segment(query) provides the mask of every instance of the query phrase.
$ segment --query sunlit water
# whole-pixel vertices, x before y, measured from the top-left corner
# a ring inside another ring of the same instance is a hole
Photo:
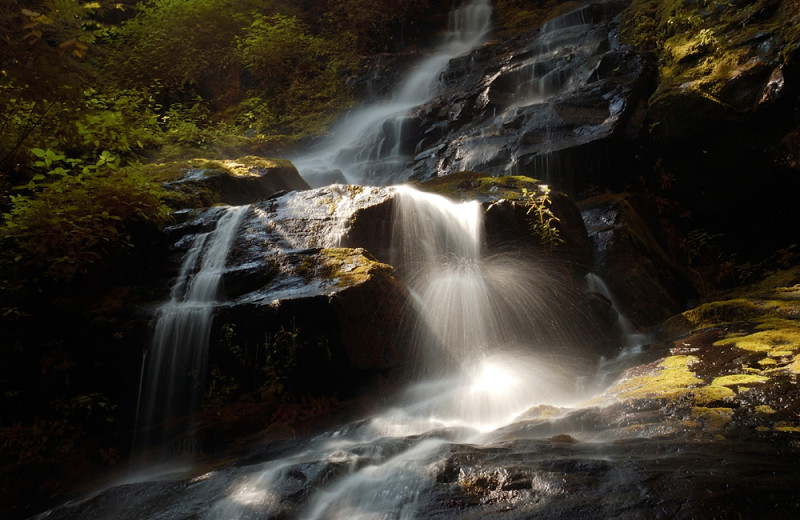
[[[576,384],[575,371],[548,355],[548,346],[532,332],[554,317],[547,314],[547,298],[534,294],[538,291],[554,292],[542,270],[531,271],[510,259],[483,256],[483,210],[477,202],[455,203],[436,195],[427,194],[399,186],[396,193],[393,239],[397,268],[415,295],[416,315],[422,316],[413,345],[423,359],[418,382],[398,395],[393,405],[365,421],[319,437],[297,454],[244,470],[228,489],[228,495],[215,503],[204,518],[246,518],[253,512],[280,511],[283,496],[279,491],[292,477],[294,468],[325,464],[344,464],[349,469],[320,489],[312,489],[298,517],[305,519],[408,519],[418,517],[417,499],[432,483],[429,469],[447,442],[480,442],[485,434],[510,422],[529,407],[541,403],[568,405],[580,397],[582,390]]]
[[[261,515],[280,511],[286,498],[285,486],[296,478],[297,467],[313,475],[315,466],[346,466],[342,474],[316,489],[309,482],[299,519],[409,519],[418,517],[417,500],[432,484],[430,469],[448,443],[479,443],[494,430],[509,423],[531,406],[544,403],[567,407],[587,395],[574,366],[577,349],[569,360],[554,355],[546,338],[560,338],[562,350],[571,339],[567,330],[539,334],[535,333],[559,319],[547,311],[556,302],[541,293],[558,294],[544,270],[524,266],[530,262],[510,256],[486,257],[483,252],[483,210],[476,202],[455,203],[441,197],[398,186],[393,239],[398,270],[408,281],[421,320],[416,326],[415,345],[423,359],[418,382],[399,394],[391,407],[366,420],[316,438],[296,454],[240,470],[227,489],[227,495],[214,503],[203,517],[213,519],[248,518],[256,511]]]

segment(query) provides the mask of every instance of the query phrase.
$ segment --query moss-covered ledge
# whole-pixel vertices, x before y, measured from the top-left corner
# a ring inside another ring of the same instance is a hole
[[[219,204],[238,205],[251,203],[268,198],[280,192],[309,189],[308,185],[302,178],[293,164],[289,160],[248,156],[232,160],[223,160],[199,158],[183,161],[177,161],[136,166],[145,176],[153,181],[162,183],[167,191],[165,201],[173,210],[203,208]]]
[[[650,100],[650,115],[657,135],[667,140],[703,134],[709,124],[724,125],[740,112],[749,111],[775,100],[783,87],[783,67],[791,63],[800,43],[800,17],[796,3],[790,0],[754,0],[690,2],[679,0],[634,0],[622,15],[621,26],[623,42],[655,51],[659,59],[659,86]]]
[[[621,435],[657,434],[664,435],[685,434],[723,436],[735,430],[777,434],[800,432],[800,390],[796,382],[800,369],[800,265],[776,272],[759,282],[719,296],[668,320],[657,335],[661,349],[654,353],[655,361],[628,370],[616,383],[591,404],[623,406],[636,411],[631,413]]]

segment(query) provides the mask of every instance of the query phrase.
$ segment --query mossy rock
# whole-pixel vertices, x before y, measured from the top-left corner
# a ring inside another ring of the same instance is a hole
[[[685,2],[681,0],[635,0],[623,14],[621,25],[623,41],[654,50],[660,59],[660,83],[650,102],[650,116],[654,124],[655,136],[666,142],[702,137],[705,142],[710,137],[707,133],[711,128],[722,132],[730,123],[742,120],[742,115],[770,104],[782,94],[782,79],[775,76],[780,73],[780,67],[791,60],[800,39],[800,20],[794,0],[755,0],[736,4],[721,1],[699,2]]]
[[[424,191],[435,193],[457,200],[478,200],[484,202],[494,202],[501,199],[522,200],[522,189],[533,191],[539,186],[545,183],[541,181],[527,176],[509,176],[495,177],[483,172],[467,171],[462,171],[439,177],[417,184],[418,188]]]
[[[668,321],[659,336],[671,338],[659,344],[664,349],[655,361],[630,369],[595,402],[620,402],[634,410],[656,410],[646,421],[662,424],[662,431],[690,433],[698,436],[719,435],[737,429],[764,433],[783,434],[797,431],[797,415],[800,411],[800,392],[795,381],[800,369],[800,319],[796,311],[800,306],[800,265],[777,272],[761,281],[742,288],[734,294],[723,294],[720,301],[711,300]]]
[[[271,159],[252,156],[247,156],[234,160],[221,160],[199,159],[141,166],[142,173],[154,181],[162,182],[168,193],[166,203],[174,209],[185,209],[206,208],[217,204],[238,205],[251,203],[268,198],[282,192],[309,189],[308,185],[291,162],[283,159]]]
[[[584,275],[591,262],[591,246],[579,211],[570,198],[564,193],[552,190],[545,182],[526,176],[492,176],[482,172],[463,171],[421,182],[417,186],[420,190],[439,194],[458,201],[477,200],[484,204],[488,245],[490,249],[511,247],[532,249],[549,257],[557,262],[563,262],[577,268]],[[541,226],[537,226],[535,206],[542,204],[554,218],[546,224],[548,233],[542,233]]]

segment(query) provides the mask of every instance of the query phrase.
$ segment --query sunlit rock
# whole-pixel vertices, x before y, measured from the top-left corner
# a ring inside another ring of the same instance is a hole
[[[147,166],[155,176],[165,178],[165,188],[171,193],[166,202],[175,209],[210,207],[215,204],[239,205],[255,202],[272,196],[280,192],[308,189],[308,185],[289,161],[278,159],[269,159],[251,156],[232,160],[210,160],[198,159],[182,162]]]

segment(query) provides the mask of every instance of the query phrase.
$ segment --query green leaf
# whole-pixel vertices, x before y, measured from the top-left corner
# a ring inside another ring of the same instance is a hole
[[[46,179],[46,176],[43,174],[37,174],[33,176],[32,181],[40,181]]]
[[[45,150],[44,150],[40,148],[34,148],[30,151],[36,156],[42,158],[44,158],[46,154]]]

